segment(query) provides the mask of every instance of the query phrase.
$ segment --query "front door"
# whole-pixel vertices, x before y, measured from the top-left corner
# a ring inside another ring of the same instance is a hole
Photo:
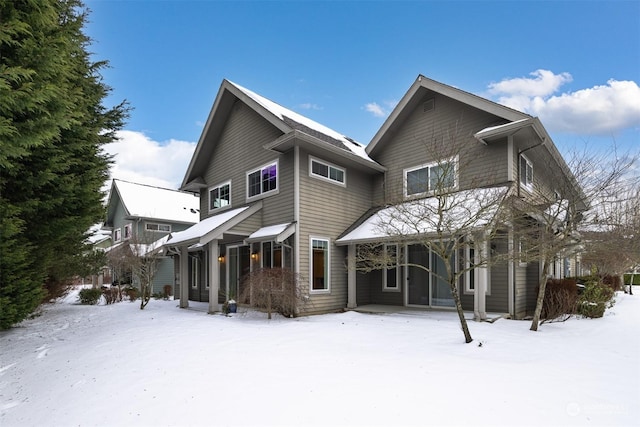
[[[228,299],[238,299],[243,289],[242,288],[241,283],[244,276],[250,272],[250,250],[249,246],[236,246],[228,248],[228,276],[226,293]]]

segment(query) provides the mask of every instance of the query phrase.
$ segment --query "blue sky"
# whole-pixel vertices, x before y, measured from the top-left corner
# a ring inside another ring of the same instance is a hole
[[[586,144],[595,149],[609,149],[614,142],[623,149],[640,149],[640,1],[371,1],[157,1],[85,0],[90,12],[86,33],[94,39],[95,59],[109,60],[111,67],[103,72],[105,82],[114,88],[108,105],[127,99],[134,109],[119,143],[109,149],[117,155],[113,176],[176,188],[180,183],[223,78],[228,79],[365,144],[371,139],[386,117],[419,74],[539,116],[561,151]],[[147,153],[146,160],[139,160],[140,149]]]

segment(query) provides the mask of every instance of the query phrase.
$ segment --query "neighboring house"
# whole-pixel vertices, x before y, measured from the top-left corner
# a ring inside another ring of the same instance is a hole
[[[199,221],[199,198],[192,193],[140,184],[114,179],[111,188],[107,204],[107,217],[103,229],[110,231],[112,245],[106,249],[108,252],[124,248],[126,244],[135,254],[146,254],[159,248],[167,239],[170,233],[185,230]],[[153,281],[152,293],[162,293],[164,285],[173,285],[175,281],[175,271],[173,259],[167,255],[162,255],[159,260],[157,272]],[[114,281],[122,278],[111,276]]]
[[[180,307],[188,307],[188,300],[209,301],[209,311],[217,311],[226,296],[238,294],[242,276],[257,268],[288,267],[303,277],[302,292],[307,298],[306,313],[319,313],[371,304],[425,307],[450,307],[450,295],[435,296],[436,278],[411,268],[398,267],[393,284],[384,279],[387,270],[361,274],[347,267],[348,254],[354,255],[359,244],[379,238],[367,229],[382,207],[400,200],[428,196],[428,189],[418,190],[415,179],[436,173],[437,152],[430,143],[447,139],[447,145],[465,147],[464,153],[450,160],[456,164],[451,190],[502,186],[510,194],[525,198],[545,187],[553,191],[544,171],[550,166],[562,170],[567,181],[572,175],[538,119],[438,82],[419,76],[367,147],[229,81],[223,81],[182,184],[182,189],[200,193],[200,222],[186,231],[173,233],[167,245],[179,256]],[[521,317],[535,308],[535,289],[541,269],[539,262],[507,262],[487,270],[483,285],[485,294],[475,299],[473,279],[459,285],[464,310],[486,310]],[[419,249],[408,243],[401,252],[429,262],[428,249]],[[516,246],[507,234],[491,244],[491,250],[506,251]]]

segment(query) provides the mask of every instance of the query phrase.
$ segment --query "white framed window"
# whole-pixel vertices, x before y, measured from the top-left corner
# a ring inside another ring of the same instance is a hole
[[[525,188],[529,190],[533,190],[533,164],[525,155],[521,154],[519,159],[520,163],[520,169],[519,171],[520,175],[519,180],[520,178],[520,184]]]
[[[526,249],[526,243],[523,239],[519,239],[518,242],[518,254],[519,266],[524,267],[528,265]]]
[[[254,198],[276,192],[278,188],[278,163],[276,160],[275,162],[264,165],[259,168],[247,172],[247,198]]]
[[[400,255],[399,246],[396,244],[385,244],[384,247],[385,253],[389,258],[390,263],[383,269],[383,291],[392,291],[399,292],[401,280],[400,277]],[[389,264],[394,265],[390,268]]]
[[[209,193],[209,211],[211,211],[229,206],[231,205],[230,196],[231,181],[229,181],[214,187],[209,188],[208,195]]]
[[[191,287],[195,289],[198,288],[199,272],[199,260],[196,256],[191,256]]]
[[[330,292],[330,268],[329,264],[330,256],[329,240],[325,238],[321,238],[311,237],[310,242],[310,263],[311,267],[310,282],[310,292],[313,293]]]
[[[346,186],[346,173],[344,169],[329,163],[310,156],[309,158],[310,162],[309,169],[310,176],[325,180],[344,186]]]
[[[457,158],[443,161],[421,165],[404,170],[404,194],[406,197],[419,196],[439,191],[454,189],[457,185]]]
[[[146,223],[145,226],[145,230],[155,232],[171,232],[171,225],[169,224],[153,223]]]
[[[126,224],[125,223],[124,230],[124,237],[123,235],[124,240],[130,239],[132,236],[132,224],[130,223]]]
[[[210,286],[209,281],[209,266],[210,262],[209,257],[209,253],[205,253],[204,260],[204,273],[205,289],[209,289]]]
[[[469,244],[465,245],[464,252],[465,250],[465,255],[464,259],[465,265],[465,275],[464,279],[465,287],[465,294],[474,293],[475,289],[476,274],[475,273],[476,271],[474,267],[476,261],[475,258],[475,250],[471,241]]]
[[[115,229],[114,230],[114,242],[120,242],[122,239],[122,232],[121,228],[117,228]]]

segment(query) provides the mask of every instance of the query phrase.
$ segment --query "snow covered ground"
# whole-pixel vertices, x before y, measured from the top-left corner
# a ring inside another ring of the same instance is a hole
[[[640,425],[640,296],[616,295],[616,305],[601,319],[572,319],[564,323],[544,324],[537,333],[528,331],[529,321],[500,320],[493,324],[469,322],[474,343],[465,344],[454,312],[373,315],[352,312],[291,319],[266,320],[263,314],[251,311],[229,317],[206,314],[206,305],[196,304],[189,310],[178,309],[176,301],[151,301],[143,312],[137,304],[123,303],[107,306],[84,306],[76,304],[76,293],[45,308],[42,315],[0,334],[0,426],[218,426],[301,426],[548,425]]]

